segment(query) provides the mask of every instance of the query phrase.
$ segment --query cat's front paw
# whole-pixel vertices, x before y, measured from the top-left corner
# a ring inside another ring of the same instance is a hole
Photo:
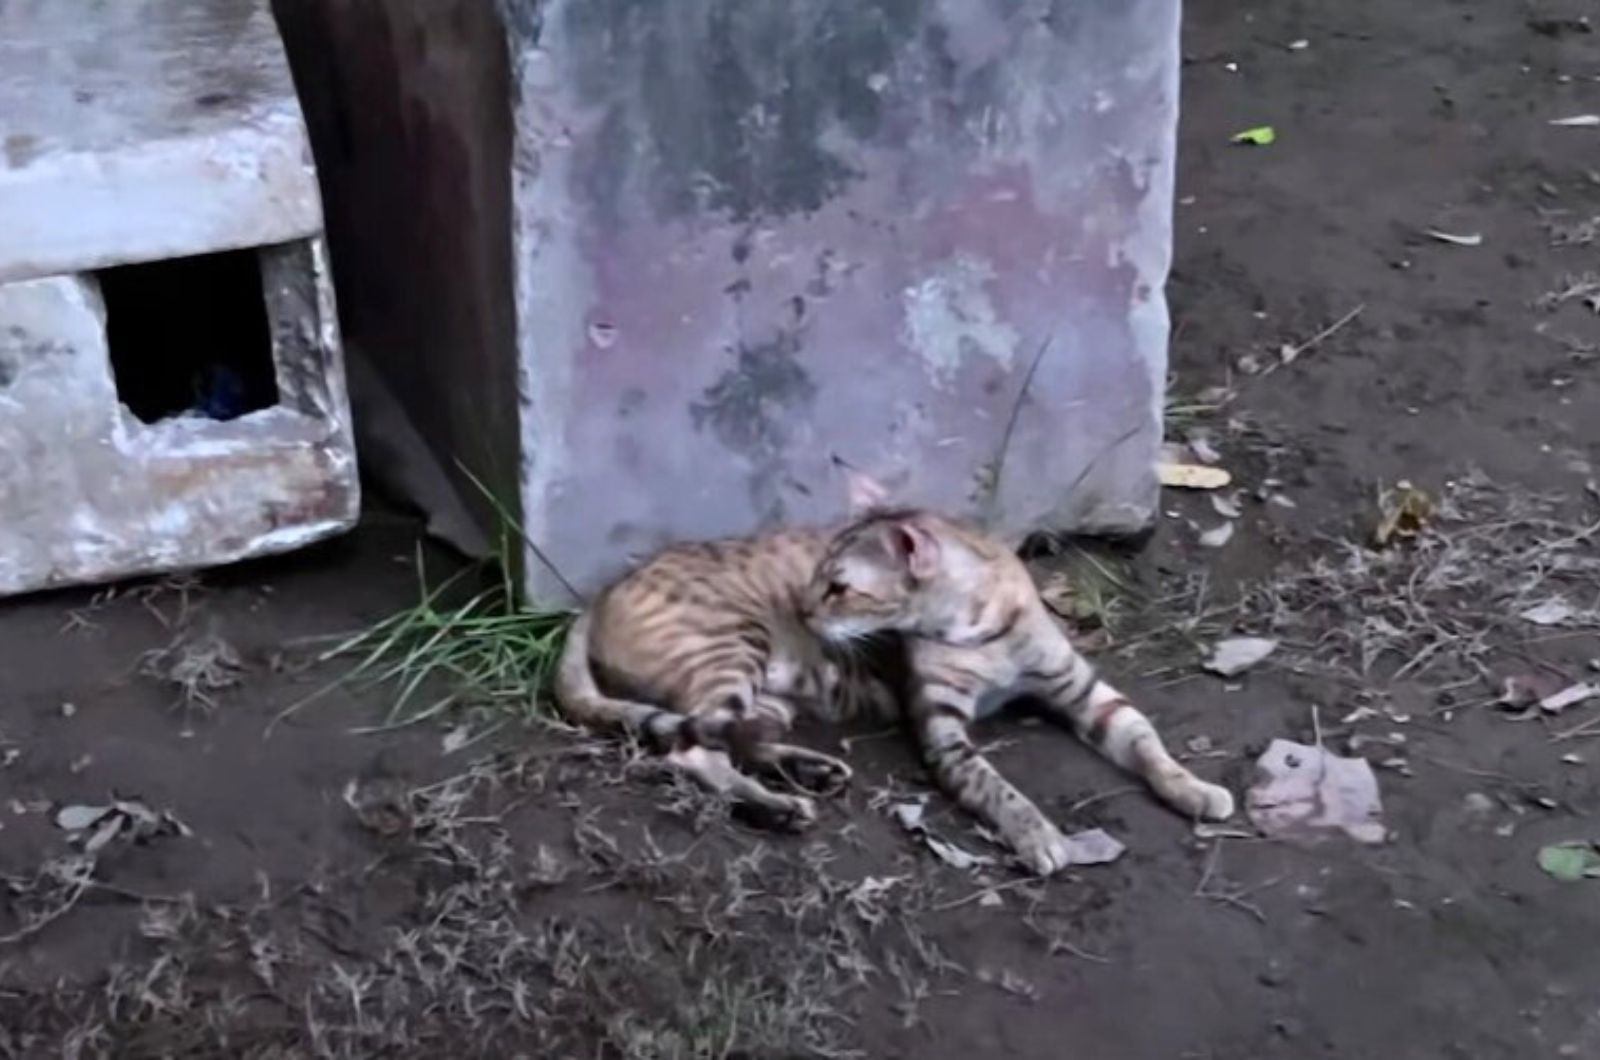
[[[1045,822],[1036,825],[1014,838],[1011,843],[1015,854],[1030,871],[1040,876],[1050,876],[1073,863],[1073,847],[1069,840],[1052,824]]]
[[[1184,816],[1193,820],[1222,821],[1231,817],[1236,809],[1235,796],[1226,788],[1203,780],[1185,770],[1174,770],[1175,776],[1151,781],[1158,795]]]
[[[1203,783],[1198,814],[1203,819],[1214,821],[1222,821],[1232,817],[1236,809],[1235,797],[1228,789],[1215,784]]]

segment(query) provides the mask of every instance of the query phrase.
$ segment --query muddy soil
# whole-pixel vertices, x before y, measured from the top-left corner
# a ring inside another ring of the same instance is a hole
[[[1600,34],[1585,3],[1498,0],[1244,4],[1196,0],[1187,9],[1174,311],[1173,435],[1207,440],[1243,486],[1233,539],[1216,549],[1197,541],[1226,518],[1207,496],[1170,494],[1160,532],[1095,609],[1112,633],[1100,659],[1205,774],[1243,790],[1256,754],[1281,735],[1376,761],[1391,839],[1377,846],[1200,837],[1062,735],[1012,719],[984,733],[996,763],[1070,828],[1104,826],[1129,846],[1123,859],[1039,884],[999,864],[956,869],[910,840],[885,810],[927,794],[926,778],[897,734],[854,733],[857,782],[807,837],[760,835],[623,751],[522,722],[457,748],[451,722],[360,736],[393,702],[393,688],[342,689],[278,721],[348,664],[313,664],[320,638],[365,626],[416,601],[413,526],[376,513],[356,535],[305,554],[181,581],[34,597],[0,611],[0,1056],[745,1056],[1254,1058],[1267,1057],[1521,1058],[1600,1055],[1600,880],[1558,883],[1536,865],[1543,844],[1600,837],[1599,747],[1577,729],[1600,703],[1523,716],[1492,704],[1506,676],[1554,689],[1591,677],[1600,654],[1591,527],[1600,517],[1600,130],[1550,122],[1600,110]],[[187,831],[113,840],[88,859],[52,821],[59,806],[118,797],[171,813]],[[1384,489],[1405,480],[1449,502],[1423,541],[1365,552]],[[1199,672],[1200,652],[1230,630],[1281,636],[1280,653],[1233,683]],[[927,817],[939,834],[980,856],[998,853],[935,797]],[[168,664],[199,652],[211,667],[186,699]],[[1574,612],[1543,626],[1517,614],[1560,596]],[[1230,144],[1237,131],[1269,123],[1279,136],[1266,148]]]

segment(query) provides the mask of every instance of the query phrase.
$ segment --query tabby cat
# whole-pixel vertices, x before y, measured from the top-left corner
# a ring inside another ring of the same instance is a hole
[[[891,688],[864,663],[863,641],[884,634],[899,634],[909,662],[909,695],[905,707],[935,779],[958,803],[991,826],[1031,870],[1047,875],[1065,866],[1072,850],[1057,826],[983,758],[968,734],[973,721],[1021,695],[1039,700],[1047,717],[1064,724],[1120,767],[1143,778],[1162,800],[1187,816],[1221,820],[1235,811],[1232,793],[1195,776],[1168,753],[1150,720],[1094,672],[1046,609],[1024,564],[1011,548],[962,523],[930,512],[885,510],[883,489],[861,476],[851,476],[852,522],[840,530],[785,530],[751,538],[670,547],[599,595],[572,628],[557,679],[557,698],[572,719],[593,726],[621,726],[637,733],[703,784],[782,825],[802,827],[815,819],[815,805],[805,794],[775,792],[745,768],[821,794],[845,785],[852,774],[842,760],[781,741],[798,710],[840,717],[901,712]]]

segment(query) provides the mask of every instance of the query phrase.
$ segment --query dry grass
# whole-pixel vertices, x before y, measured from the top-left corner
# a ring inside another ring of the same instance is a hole
[[[1199,658],[1218,638],[1240,632],[1278,637],[1281,645],[1268,664],[1333,679],[1366,690],[1402,680],[1424,680],[1442,690],[1480,684],[1491,696],[1499,690],[1488,660],[1497,652],[1524,653],[1542,639],[1591,634],[1600,629],[1600,518],[1574,516],[1583,499],[1503,490],[1476,474],[1448,486],[1429,525],[1416,538],[1376,550],[1368,541],[1329,538],[1311,559],[1225,594],[1216,593],[1203,572],[1187,573],[1175,588],[1143,609],[1113,649],[1120,654]],[[1569,613],[1557,623],[1543,627],[1521,616],[1551,601],[1563,602]],[[1186,665],[1166,667],[1153,673],[1196,672]]]
[[[1571,274],[1563,277],[1555,288],[1541,296],[1537,301],[1538,308],[1548,311],[1553,311],[1571,302],[1578,301],[1592,311],[1600,312],[1600,275],[1591,271],[1578,274]]]
[[[0,990],[0,1054],[145,1057],[596,1056],[634,1060],[861,1055],[852,1048],[851,1000],[862,986],[887,974],[914,1004],[950,967],[916,927],[928,891],[911,877],[854,877],[821,843],[773,850],[744,835],[731,845],[674,828],[669,839],[598,807],[592,791],[570,812],[550,805],[582,777],[632,784],[632,763],[614,750],[574,749],[485,759],[458,776],[422,787],[350,788],[346,800],[380,852],[372,864],[343,880],[314,880],[277,895],[267,884],[250,904],[205,908],[186,896],[143,900],[143,945],[94,984]],[[57,872],[11,885],[31,893],[32,926],[71,906],[88,885]],[[549,836],[545,820],[528,815],[567,814],[571,840],[558,847],[525,841],[528,832]],[[401,900],[403,908],[369,924],[366,895]]]
[[[1520,615],[1550,601],[1565,601],[1572,613],[1558,625],[1566,630],[1600,630],[1600,551],[1595,547],[1600,521],[1574,522],[1567,498],[1502,492],[1476,475],[1447,488],[1435,523],[1412,543],[1380,551],[1349,542],[1335,542],[1333,555],[1248,590],[1241,605],[1241,624],[1283,637],[1285,658],[1313,670],[1363,683],[1425,677],[1455,683],[1490,678],[1486,660],[1491,650],[1523,644],[1543,631]]]
[[[177,626],[172,641],[165,647],[148,652],[140,661],[140,672],[171,687],[176,692],[176,705],[188,710],[215,711],[219,694],[240,684],[246,671],[243,661],[234,647],[214,630],[195,632],[184,622]]]
[[[1600,237],[1600,216],[1574,216],[1568,211],[1551,211],[1544,218],[1544,225],[1550,237],[1552,247],[1587,247],[1593,245]]]

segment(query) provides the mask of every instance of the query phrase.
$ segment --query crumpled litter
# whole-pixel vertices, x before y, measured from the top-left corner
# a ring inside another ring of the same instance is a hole
[[[1360,843],[1381,844],[1386,837],[1378,782],[1369,763],[1361,758],[1344,758],[1317,747],[1277,738],[1256,761],[1259,779],[1246,794],[1246,811],[1252,823],[1265,834],[1276,837],[1313,839],[1340,830]]]

